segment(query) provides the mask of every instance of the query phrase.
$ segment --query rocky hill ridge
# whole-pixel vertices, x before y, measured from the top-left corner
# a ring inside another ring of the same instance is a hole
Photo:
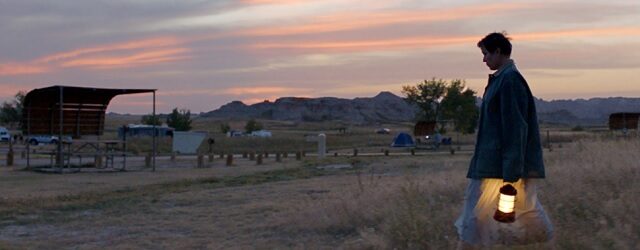
[[[218,109],[202,114],[202,116],[209,117],[241,119],[265,119],[299,121],[314,121],[337,120],[355,123],[388,122],[396,122],[413,121],[417,108],[406,103],[404,99],[390,92],[384,91],[373,97],[362,97],[350,99],[331,97],[312,98],[292,97],[283,97],[271,102],[265,102],[247,105],[239,101],[234,101],[224,105]],[[558,100],[546,101],[537,97],[535,101],[540,120],[544,122],[558,123],[574,125],[580,124],[587,125],[606,125],[609,114],[617,112],[640,112],[640,98],[608,97],[610,98],[599,98],[568,100]]]

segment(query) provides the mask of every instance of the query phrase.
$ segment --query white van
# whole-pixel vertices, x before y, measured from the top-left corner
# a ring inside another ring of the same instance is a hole
[[[0,141],[3,142],[9,142],[11,140],[11,136],[7,128],[3,127],[0,127]]]
[[[272,135],[273,134],[269,131],[265,130],[260,130],[256,131],[254,131],[249,135],[253,136],[266,138],[264,137],[271,137]]]

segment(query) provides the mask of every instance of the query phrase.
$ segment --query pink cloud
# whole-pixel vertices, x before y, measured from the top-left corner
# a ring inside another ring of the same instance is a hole
[[[149,51],[138,52],[132,55],[118,56],[98,56],[75,59],[67,61],[60,65],[64,67],[84,67],[98,69],[107,69],[121,67],[133,67],[181,60],[189,57],[184,54],[190,50],[186,48],[169,48],[167,49],[161,49]]]
[[[306,2],[310,2],[307,0],[241,0],[242,3],[247,4],[253,5],[270,4],[292,4]]]
[[[256,95],[260,94],[265,95],[271,95],[276,94],[285,95],[294,93],[307,92],[307,89],[287,87],[273,86],[257,86],[255,87],[239,87],[226,89],[221,93],[232,95],[238,95],[236,96],[245,95]]]
[[[290,49],[319,52],[340,52],[363,51],[385,50],[402,49],[427,48],[437,46],[444,46],[473,43],[477,42],[485,34],[480,34],[469,36],[422,36],[388,39],[361,40],[325,41],[303,41],[262,43],[250,45],[250,48],[257,49]],[[608,28],[581,29],[516,33],[510,35],[514,40],[523,41],[547,40],[556,38],[577,37],[594,37],[611,36],[630,37],[640,36],[640,28],[614,27]]]
[[[15,75],[36,74],[45,73],[51,70],[44,65],[40,65],[28,63],[10,63],[6,64],[0,64],[0,75]]]
[[[463,19],[467,19],[482,16],[489,16],[508,11],[520,9],[529,9],[543,6],[541,5],[514,3],[505,4],[487,4],[454,8],[441,10],[421,11],[372,12],[341,13],[332,15],[322,16],[314,20],[309,23],[296,25],[276,27],[268,27],[251,29],[240,34],[251,36],[278,36],[320,33],[360,29],[385,26],[396,24],[430,22],[438,22]]]
[[[80,49],[45,56],[36,60],[39,63],[46,63],[78,57],[88,54],[103,52],[108,52],[130,50],[141,49],[158,48],[174,46],[184,43],[182,40],[171,37],[162,37],[158,38],[154,38],[130,41],[126,42]]]
[[[189,53],[190,49],[178,46],[189,41],[170,37],[155,38],[127,41],[127,42],[77,49],[68,51],[44,56],[31,61],[15,63],[10,63],[0,64],[0,75],[30,75],[46,73],[54,71],[59,68],[66,68],[73,67],[97,69],[109,69],[119,67],[137,67],[177,61],[190,58]]]

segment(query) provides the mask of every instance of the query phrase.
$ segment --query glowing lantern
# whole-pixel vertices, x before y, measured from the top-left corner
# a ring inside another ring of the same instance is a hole
[[[498,207],[494,215],[494,219],[500,222],[506,223],[510,223],[515,221],[515,204],[517,191],[512,185],[508,184],[500,188],[500,191]]]

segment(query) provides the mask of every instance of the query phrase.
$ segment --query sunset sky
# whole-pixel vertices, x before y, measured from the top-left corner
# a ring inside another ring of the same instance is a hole
[[[512,57],[530,84],[535,96],[546,100],[617,96],[640,97],[640,1],[594,1],[586,0],[564,1],[516,1],[374,0],[216,0],[212,1],[196,0],[0,0],[0,101],[11,100],[17,91],[59,85],[113,88],[157,88],[159,112],[167,112],[176,107],[189,109],[195,113],[212,110],[235,99],[248,104],[288,96],[320,97],[329,96],[348,98],[373,96],[383,90],[399,94],[402,86],[433,78],[465,79],[468,86],[481,94],[489,72],[475,43],[490,31],[508,31],[514,45]],[[151,95],[116,96],[108,111],[124,113],[150,113]]]

